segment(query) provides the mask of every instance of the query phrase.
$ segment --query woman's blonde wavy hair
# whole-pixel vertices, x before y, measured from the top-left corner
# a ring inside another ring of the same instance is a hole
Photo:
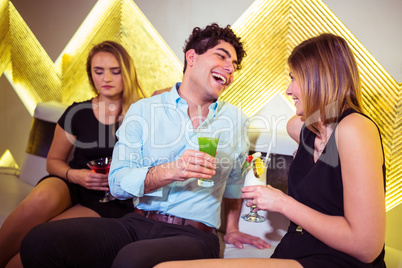
[[[295,47],[288,59],[288,63],[292,74],[296,79],[301,89],[301,93],[303,98],[304,116],[307,127],[317,135],[319,131],[319,121],[326,125],[338,122],[339,118],[346,109],[351,108],[358,112],[363,112],[361,97],[361,84],[357,64],[352,52],[347,43],[343,38],[329,33],[325,33],[307,40]]]
[[[86,67],[87,73],[91,87],[97,96],[99,93],[95,87],[93,80],[91,69],[91,65],[92,59],[94,55],[100,52],[106,52],[110,53],[115,56],[115,57],[119,63],[124,87],[122,98],[122,108],[121,115],[124,116],[128,110],[131,104],[142,98],[146,96],[139,83],[137,77],[135,65],[133,60],[124,47],[118,43],[113,41],[104,41],[96,45],[90,50],[87,60]]]

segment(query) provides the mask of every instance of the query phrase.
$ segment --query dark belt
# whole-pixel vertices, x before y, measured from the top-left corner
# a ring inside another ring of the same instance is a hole
[[[165,214],[161,214],[157,211],[146,211],[135,208],[134,212],[142,215],[149,219],[172,224],[181,225],[190,225],[204,232],[208,233],[212,233],[216,235],[216,229],[212,227],[206,225],[200,222],[187,219],[178,217],[176,216]]]

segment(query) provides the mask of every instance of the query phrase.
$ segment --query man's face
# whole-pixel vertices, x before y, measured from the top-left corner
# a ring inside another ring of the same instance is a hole
[[[193,82],[197,83],[197,86],[204,88],[203,94],[209,99],[217,99],[232,83],[234,79],[234,72],[237,68],[237,56],[234,47],[229,43],[221,41],[218,45],[208,50],[203,54],[199,55],[194,52],[194,57],[192,77]]]

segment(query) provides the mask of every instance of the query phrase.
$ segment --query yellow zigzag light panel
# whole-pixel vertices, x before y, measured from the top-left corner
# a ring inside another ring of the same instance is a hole
[[[85,69],[86,56],[92,44],[95,44],[107,39],[118,41],[127,49],[134,60],[139,78],[139,80],[147,94],[150,95],[156,90],[163,88],[170,87],[176,82],[181,80],[182,76],[182,65],[178,59],[166,44],[146,18],[133,2],[128,0],[118,0],[116,1],[98,1],[93,9],[62,54],[62,59],[56,60],[56,65],[62,62],[62,72],[63,102],[70,103],[77,98],[77,93],[81,92],[80,99],[87,99],[92,96],[91,91],[82,88],[82,85],[88,85]]]
[[[4,167],[16,170],[19,170],[19,167],[12,156],[10,151],[8,150],[6,150],[0,158],[0,167]]]
[[[284,92],[289,82],[286,60],[293,47],[305,39],[323,32],[331,32],[342,36],[347,39],[357,58],[363,82],[364,103],[369,115],[378,123],[382,133],[387,167],[387,210],[402,202],[401,171],[397,168],[401,163],[401,138],[396,137],[401,128],[400,94],[402,87],[392,78],[325,5],[321,0],[257,0],[238,20],[233,27],[245,42],[248,54],[243,63],[244,68],[238,73],[235,82],[221,98],[239,106],[249,115],[253,115],[277,92]],[[135,60],[139,77],[148,95],[152,94],[155,90],[168,87],[181,79],[181,64],[136,5],[131,0],[98,1],[68,45],[53,65],[48,56],[13,6],[10,1],[0,0],[0,73],[5,73],[31,114],[37,102],[55,100],[66,103],[91,97],[85,73],[85,58],[92,44],[108,39],[121,42],[129,51]],[[24,37],[26,41],[20,42],[19,37]]]
[[[99,0],[54,64],[48,55],[32,33],[10,1],[1,0],[1,15],[0,50],[5,52],[1,57],[1,73],[4,72],[30,113],[32,114],[37,103],[54,100],[69,104],[73,102],[87,99],[93,96],[86,75],[85,65],[88,52],[93,45],[104,40],[112,40],[122,43],[133,58],[135,62],[140,82],[148,95],[152,94],[155,90],[163,88],[170,87],[182,78],[182,64],[166,44],[135,4],[129,0]]]
[[[0,76],[5,71],[7,66],[10,62],[11,59],[10,52],[8,24],[9,19],[8,6],[8,1],[4,0],[0,0]]]
[[[236,22],[233,27],[246,43],[247,52],[248,54],[243,63],[244,68],[239,72],[233,85],[224,95],[222,99],[239,106],[249,115],[255,114],[268,99],[278,92],[284,94],[289,82],[288,73],[287,58],[295,46],[306,39],[324,32],[330,32],[342,36],[347,40],[356,56],[362,78],[363,100],[368,115],[377,122],[382,133],[387,171],[387,191],[386,196],[387,210],[402,202],[402,185],[400,168],[402,160],[402,139],[399,135],[402,122],[401,98],[402,84],[398,84],[384,69],[354,36],[321,0],[257,0],[250,7]]]

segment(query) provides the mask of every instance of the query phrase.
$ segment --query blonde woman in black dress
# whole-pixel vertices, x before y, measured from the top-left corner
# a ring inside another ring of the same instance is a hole
[[[35,226],[51,220],[79,217],[120,217],[133,210],[132,200],[116,200],[106,203],[98,202],[109,188],[107,175],[94,173],[87,167],[87,162],[103,157],[112,156],[115,141],[115,133],[123,117],[130,105],[144,95],[138,83],[134,63],[127,51],[118,43],[111,41],[105,41],[92,47],[87,60],[87,73],[91,86],[97,96],[84,102],[74,103],[68,107],[57,123],[52,144],[47,157],[47,170],[50,175],[41,179],[31,192],[7,218],[0,229],[0,267],[4,267],[8,263],[7,267],[22,267],[19,255],[20,243],[24,236]],[[68,156],[74,147],[74,158],[67,163]]]

